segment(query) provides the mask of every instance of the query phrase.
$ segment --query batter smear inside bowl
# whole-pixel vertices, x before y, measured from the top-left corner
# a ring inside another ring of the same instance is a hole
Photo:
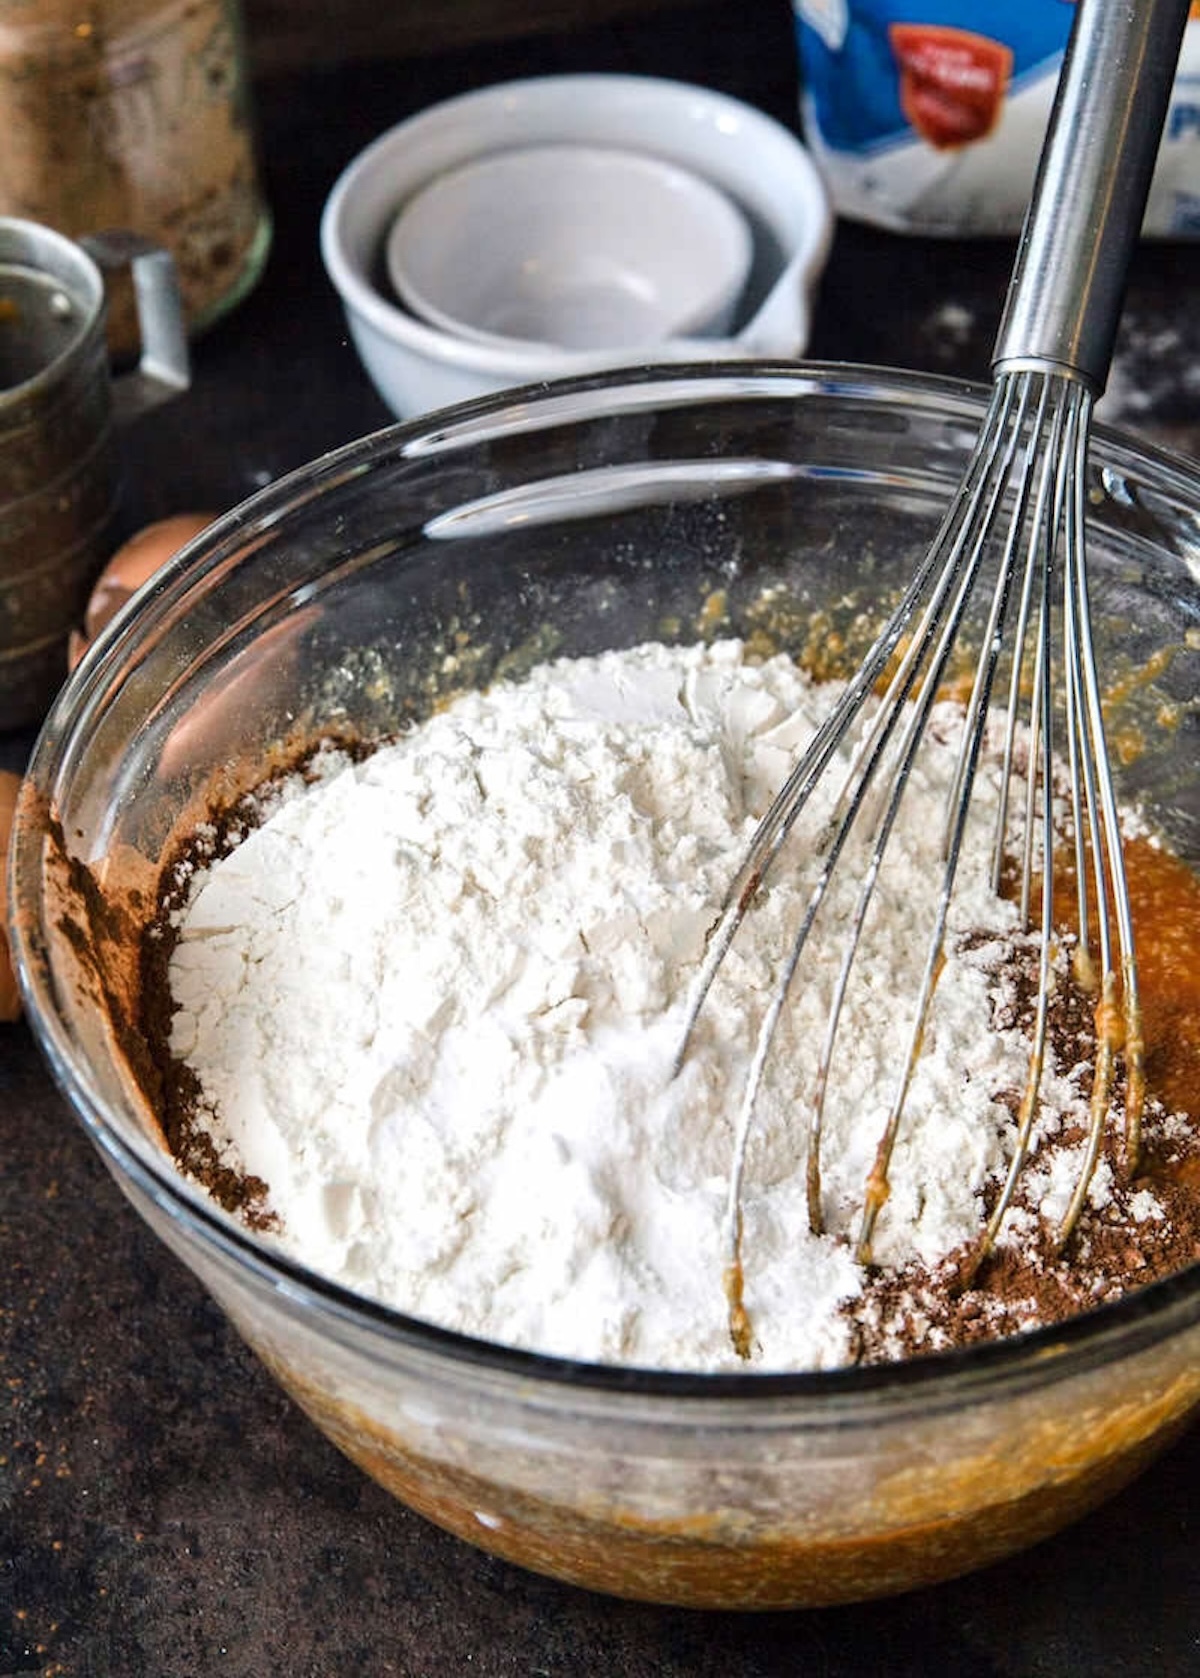
[[[782,655],[756,660],[733,639],[706,646],[644,646],[538,666],[527,678],[464,694],[369,755],[325,749],[193,833],[165,880],[152,946],[171,1004],[156,1043],[167,1072],[163,1126],[182,1164],[293,1258],[370,1298],[467,1334],[570,1358],[683,1370],[801,1370],[892,1359],[1055,1322],[1181,1267],[1200,1255],[1200,1127],[1187,1109],[1197,1086],[1200,999],[1187,957],[1200,927],[1200,886],[1129,812],[1126,845],[1141,963],[1151,1095],[1138,1171],[1121,1166],[1121,1091],[1082,1222],[1061,1254],[1050,1234],[1077,1181],[1088,1122],[1094,1003],[1072,980],[1070,928],[1060,938],[1035,1152],[994,1254],[965,1287],[961,1267],[1004,1177],[1026,1072],[1037,947],[1012,904],[991,891],[988,811],[1000,793],[998,753],[981,765],[978,821],[964,856],[942,972],[868,1270],[853,1259],[853,1232],[917,991],[962,711],[952,699],[938,704],[920,778],[907,795],[845,1012],[823,1154],[824,1234],[808,1233],[804,1111],[856,880],[851,867],[777,1039],[750,1142],[742,1216],[749,1347],[734,1348],[722,1286],[722,1234],[734,1117],[765,1001],[808,894],[804,863],[826,810],[811,810],[731,950],[681,1070],[673,1069],[689,988],[732,865],[829,701],[829,689]]]

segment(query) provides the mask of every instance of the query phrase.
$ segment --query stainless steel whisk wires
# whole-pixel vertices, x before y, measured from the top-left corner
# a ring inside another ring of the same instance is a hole
[[[822,1228],[820,1151],[828,1082],[846,991],[888,843],[921,745],[986,564],[995,570],[946,816],[943,874],[909,1044],[865,1188],[856,1255],[870,1264],[874,1226],[889,1193],[888,1172],[942,964],[949,911],[975,780],[1005,646],[1010,670],[991,884],[999,891],[1008,855],[1010,786],[1018,781],[1018,718],[1027,724],[1023,819],[1019,819],[1019,908],[1029,923],[1040,864],[1039,954],[1031,1044],[1013,1154],[1000,1194],[959,1280],[965,1287],[993,1246],[1031,1149],[1046,1054],[1055,944],[1054,875],[1057,726],[1063,729],[1078,906],[1077,976],[1097,993],[1095,1058],[1084,1159],[1054,1242],[1064,1245],[1081,1214],[1103,1145],[1118,1055],[1125,1061],[1124,1152],[1130,1168],[1137,1159],[1145,1084],[1134,940],[1117,804],[1105,737],[1102,696],[1091,632],[1085,532],[1086,464],[1093,403],[1107,378],[1128,264],[1140,229],[1188,9],[1187,0],[1080,0],[995,347],[993,396],[965,473],[937,536],[874,644],[765,815],[731,884],[694,987],[677,1062],[683,1062],[707,994],[739,928],[793,828],[848,737],[862,729],[846,779],[817,845],[811,894],[761,1024],[736,1126],[727,1207],[725,1280],[734,1344],[747,1354],[752,1336],[742,1294],[742,1189],[748,1140],[772,1043],[829,885],[852,835],[865,836],[866,859],[808,1103],[807,1191],[810,1224]],[[882,686],[883,699],[868,720],[868,706]]]

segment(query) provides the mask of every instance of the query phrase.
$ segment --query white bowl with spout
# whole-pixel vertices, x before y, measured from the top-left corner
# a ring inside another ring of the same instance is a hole
[[[387,131],[349,163],[329,194],[321,222],[321,250],[327,273],[342,299],[352,340],[377,390],[394,413],[404,418],[485,392],[618,367],[700,360],[799,356],[808,344],[812,300],[828,251],[833,219],[823,184],[805,147],[788,129],[757,109],[716,91],[658,78],[602,74],[533,78],[484,88],[435,105]],[[672,331],[651,343],[603,348],[570,348],[520,340],[471,337],[435,324],[405,306],[388,275],[387,241],[400,213],[430,182],[465,165],[518,149],[564,145],[607,148],[614,145],[690,172],[725,195],[751,228],[753,252],[740,307],[730,328],[717,336]]]
[[[386,269],[399,300],[416,316],[458,337],[508,348],[514,340],[567,349],[635,349],[677,335],[718,336],[731,328],[753,258],[753,239],[747,219],[725,193],[694,172],[662,159],[625,148],[558,143],[504,150],[438,175],[402,208],[386,239]]]

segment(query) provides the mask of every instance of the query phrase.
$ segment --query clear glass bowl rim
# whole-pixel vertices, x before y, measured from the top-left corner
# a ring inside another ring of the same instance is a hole
[[[323,1319],[335,1338],[367,1339],[383,1354],[419,1353],[446,1367],[517,1382],[526,1392],[533,1382],[590,1396],[604,1408],[673,1399],[689,1414],[726,1413],[744,1426],[748,1421],[827,1424],[826,1406],[837,1405],[839,1423],[876,1424],[881,1413],[958,1406],[970,1390],[992,1397],[1061,1380],[1145,1351],[1200,1322],[1200,1263],[1057,1325],[903,1361],[802,1372],[702,1373],[571,1361],[465,1335],[421,1320],[359,1295],[269,1248],[192,1193],[179,1175],[131,1147],[94,1100],[56,1016],[49,976],[17,913],[23,854],[30,850],[29,876],[38,874],[31,847],[40,846],[39,828],[18,810],[10,859],[10,937],[20,989],[35,1040],[62,1092],[114,1175],[147,1196],[186,1235],[263,1286]],[[836,390],[864,401],[898,400],[977,430],[989,397],[987,384],[864,363],[747,361],[622,370],[503,390],[370,433],[294,469],[229,510],[172,558],[146,591],[134,618],[112,624],[60,691],[38,735],[26,775],[36,789],[47,789],[118,648],[125,658],[208,570],[222,550],[239,547],[351,476],[356,480],[394,456],[636,408]],[[1109,465],[1124,468],[1200,510],[1200,465],[1100,424],[1091,433]]]

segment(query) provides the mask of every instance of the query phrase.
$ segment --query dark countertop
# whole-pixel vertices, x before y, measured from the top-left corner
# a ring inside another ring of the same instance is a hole
[[[127,1208],[51,1083],[24,1024],[0,1032],[0,1678],[134,1678],[477,1674],[482,1678],[617,1674],[624,1678],[756,1678],[769,1674],[1087,1678],[1200,1673],[1200,1432],[1195,1430],[1117,1500],[1037,1550],[973,1577],[885,1604],[755,1617],[663,1610],[602,1599],[537,1578],[476,1552],[397,1505],[339,1456],[280,1392],[200,1290]],[[128,527],[176,510],[223,507],[317,454],[389,421],[350,348],[315,249],[318,209],[339,168],[374,134],[425,103],[506,76],[576,68],[645,70],[718,85],[792,121],[796,82],[787,4],[761,0],[737,12],[711,1],[593,35],[562,35],[417,62],[334,69],[263,84],[258,100],[277,241],[257,292],[196,346],[195,385],[187,397],[128,434]],[[1005,242],[928,244],[843,225],[822,291],[811,353],[983,377],[1012,250]],[[1200,456],[1200,330],[1192,304],[1200,247],[1145,247],[1135,265],[1109,411],[1147,435]],[[0,762],[19,768],[31,741],[0,735]]]

